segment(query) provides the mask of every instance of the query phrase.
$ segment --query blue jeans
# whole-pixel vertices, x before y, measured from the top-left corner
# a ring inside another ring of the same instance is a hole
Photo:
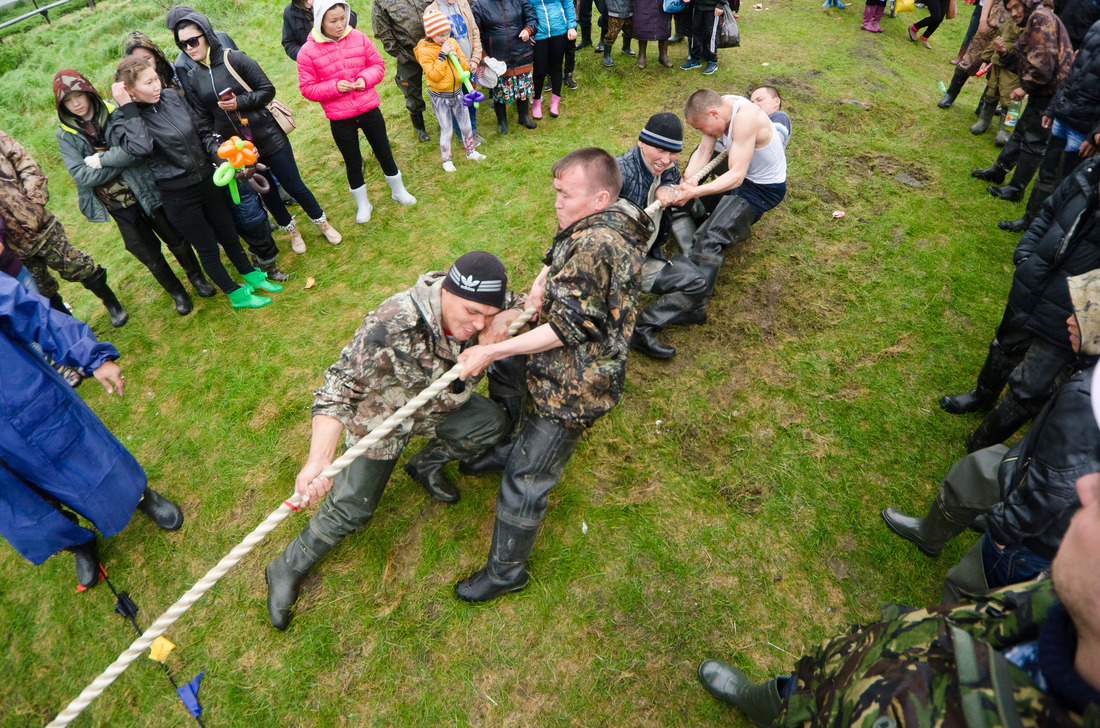
[[[290,142],[274,154],[262,160],[271,170],[264,174],[271,186],[270,191],[262,196],[265,205],[279,225],[285,227],[291,223],[292,217],[282,201],[272,175],[277,175],[279,181],[287,193],[296,200],[312,221],[323,217],[323,211],[312,193],[301,178]]]
[[[989,588],[995,589],[1033,579],[1044,569],[1050,567],[1051,561],[1040,556],[1020,545],[1008,545],[1002,550],[998,550],[988,530],[983,536],[981,541],[982,563]]]
[[[21,266],[19,271],[15,277],[20,284],[29,291],[37,295],[41,295],[40,291],[31,272],[25,266]]]

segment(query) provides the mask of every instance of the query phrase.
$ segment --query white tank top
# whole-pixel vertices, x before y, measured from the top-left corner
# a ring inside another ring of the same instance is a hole
[[[755,148],[745,178],[757,184],[773,184],[785,182],[787,168],[783,140],[780,134],[772,127],[770,141],[763,147]],[[732,131],[733,121],[742,104],[750,104],[749,99],[735,95],[729,95],[722,98],[733,103],[733,110],[730,124],[726,132],[720,139],[725,148],[732,148]]]

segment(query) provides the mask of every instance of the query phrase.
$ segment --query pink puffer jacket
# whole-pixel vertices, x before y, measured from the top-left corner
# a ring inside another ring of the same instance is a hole
[[[381,101],[374,87],[382,81],[385,74],[385,62],[369,38],[360,31],[348,27],[348,32],[336,42],[313,30],[297,59],[300,91],[305,98],[320,103],[327,118],[331,120],[347,119],[377,108]],[[337,90],[337,80],[353,82],[358,78],[365,79],[366,89],[342,93]]]

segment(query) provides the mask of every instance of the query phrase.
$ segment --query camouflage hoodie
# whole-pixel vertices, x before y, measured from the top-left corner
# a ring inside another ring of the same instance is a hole
[[[4,132],[0,130],[0,214],[7,226],[5,245],[15,251],[20,258],[25,258],[38,251],[45,241],[45,234],[56,222],[56,218],[44,208],[49,196],[46,176],[24,147]]]
[[[326,370],[324,384],[316,391],[312,414],[330,416],[340,421],[346,429],[346,442],[349,447],[367,434],[457,363],[458,354],[476,341],[457,342],[444,335],[441,320],[441,293],[446,271],[436,271],[422,275],[413,287],[388,298],[366,316],[336,362]],[[431,401],[398,427],[386,440],[363,454],[370,460],[397,459],[412,435],[432,436],[437,425],[469,399],[477,384],[477,379],[469,378]],[[507,306],[521,308],[524,299],[509,295]]]
[[[1061,88],[1069,74],[1074,57],[1074,53],[1066,28],[1051,9],[1043,5],[1043,0],[1023,0],[1025,11],[1025,20],[1013,50],[1002,57],[1004,67],[1018,74],[1021,86],[1029,95],[1042,96],[1052,96]]]
[[[557,234],[543,262],[550,267],[540,319],[550,325],[565,346],[529,355],[526,372],[528,388],[538,414],[567,426],[587,427],[615,406],[622,394],[625,382],[625,363],[635,322],[645,244],[652,232],[653,222],[636,206],[622,198],[608,209],[581,219]]]

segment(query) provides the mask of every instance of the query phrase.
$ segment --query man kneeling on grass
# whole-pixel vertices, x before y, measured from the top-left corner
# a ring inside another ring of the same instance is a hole
[[[433,438],[404,468],[436,500],[450,504],[460,499],[457,489],[443,477],[442,468],[447,462],[475,455],[498,441],[507,431],[509,419],[499,405],[475,393],[476,372],[426,404],[378,445],[367,451],[331,480],[319,474],[333,462],[342,432],[349,448],[457,363],[461,352],[470,342],[496,343],[506,338],[508,326],[521,313],[523,300],[507,293],[507,276],[503,263],[491,253],[477,251],[461,256],[448,271],[423,274],[412,288],[390,297],[364,319],[337,362],[326,370],[324,384],[315,393],[310,451],[294,485],[305,503],[315,503],[332,490],[305,528],[266,569],[269,616],[273,627],[286,630],[301,583],[312,568],[334,545],[369,523],[396,462],[413,434]]]

